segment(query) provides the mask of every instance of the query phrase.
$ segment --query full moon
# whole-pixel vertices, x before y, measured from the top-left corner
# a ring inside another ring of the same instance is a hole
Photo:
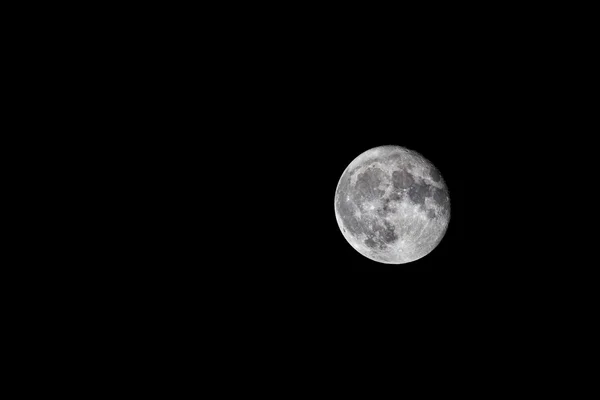
[[[440,173],[431,162],[417,152],[398,146],[381,146],[366,151],[353,160],[343,173],[337,185],[335,196],[335,211],[338,224],[345,238],[360,254],[374,261],[389,264],[404,264],[420,259],[435,249],[445,235],[450,219],[450,199],[448,189]]]

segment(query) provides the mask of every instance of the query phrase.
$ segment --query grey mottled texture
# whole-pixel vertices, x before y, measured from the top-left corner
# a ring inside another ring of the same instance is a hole
[[[344,172],[337,186],[335,198],[335,212],[341,230],[348,241],[359,253],[375,261],[392,264],[399,264],[411,262],[423,257],[433,250],[443,238],[450,220],[450,199],[447,187],[440,172],[426,159],[418,153],[398,146],[383,146],[366,151],[351,162]]]

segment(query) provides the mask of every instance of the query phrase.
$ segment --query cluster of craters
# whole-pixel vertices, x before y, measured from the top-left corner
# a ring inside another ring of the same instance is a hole
[[[412,233],[410,224],[403,224],[400,215],[408,215],[415,220],[417,213],[421,219],[426,218],[432,220],[445,219],[445,226],[449,215],[449,197],[445,186],[438,171],[431,164],[399,153],[391,156],[374,158],[348,168],[340,181],[336,194],[336,210],[341,220],[342,229],[352,237],[364,244],[367,248],[380,251],[387,249],[392,244]]]

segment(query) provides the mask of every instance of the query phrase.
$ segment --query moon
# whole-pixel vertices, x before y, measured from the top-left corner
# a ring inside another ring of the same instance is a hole
[[[366,151],[354,159],[345,170],[338,183],[335,195],[335,212],[339,227],[347,241],[362,255],[374,261],[389,264],[402,264],[412,262],[424,257],[436,248],[445,235],[450,219],[450,198],[448,189],[440,172],[430,161],[415,151],[399,146],[381,146]]]

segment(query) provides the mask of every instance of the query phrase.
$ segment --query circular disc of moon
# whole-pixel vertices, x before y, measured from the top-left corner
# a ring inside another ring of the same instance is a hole
[[[433,251],[443,238],[450,220],[450,201],[448,189],[440,173],[431,162],[418,153],[399,146],[381,146],[364,152],[351,162],[342,175],[338,183],[335,195],[335,211],[338,224],[347,241],[361,254],[374,261],[390,264],[402,264],[418,260]]]

